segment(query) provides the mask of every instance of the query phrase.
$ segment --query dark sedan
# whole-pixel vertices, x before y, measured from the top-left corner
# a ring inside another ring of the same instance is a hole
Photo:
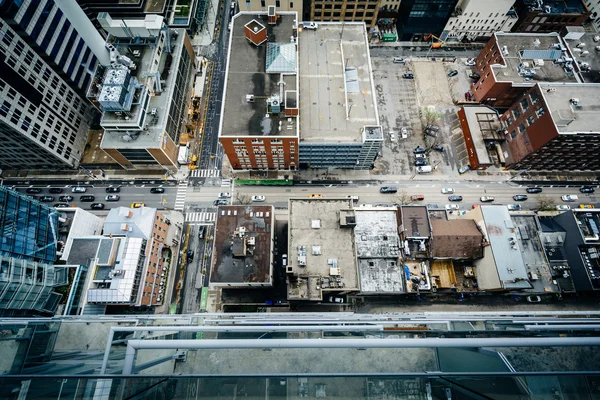
[[[526,201],[528,198],[528,196],[526,195],[514,195],[513,197],[514,201]]]
[[[590,186],[584,186],[579,189],[581,193],[594,193],[595,191],[594,187]]]
[[[456,202],[464,200],[463,199],[463,197],[458,195],[450,195],[452,196],[448,196],[448,200]]]
[[[532,194],[536,193],[540,193],[544,190],[542,188],[538,188],[537,187],[533,188],[528,188],[527,187],[526,192]]]

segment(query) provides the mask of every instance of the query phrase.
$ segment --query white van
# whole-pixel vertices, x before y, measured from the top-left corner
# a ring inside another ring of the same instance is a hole
[[[578,196],[576,195],[564,195],[560,198],[565,202],[573,202],[578,200]]]
[[[420,174],[425,173],[430,173],[433,171],[432,166],[421,166],[416,168],[418,174],[419,172]]]
[[[282,266],[285,268],[287,265],[287,260],[288,262],[287,255],[288,254],[283,254],[282,257]]]

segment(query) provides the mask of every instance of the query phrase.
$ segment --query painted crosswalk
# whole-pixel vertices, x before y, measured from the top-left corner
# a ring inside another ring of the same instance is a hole
[[[183,211],[184,210],[186,195],[188,187],[187,181],[179,184],[177,191],[174,209],[175,210]]]
[[[193,223],[199,224],[209,222],[214,222],[216,219],[216,212],[196,212],[192,213],[186,213],[185,217],[185,221],[191,224],[195,224]]]
[[[223,178],[221,183],[221,187],[230,187],[232,186],[232,182],[231,179],[227,179]]]
[[[221,172],[219,169],[195,169],[197,170],[192,170],[190,174],[190,177],[197,177],[195,178],[202,177],[219,177]]]

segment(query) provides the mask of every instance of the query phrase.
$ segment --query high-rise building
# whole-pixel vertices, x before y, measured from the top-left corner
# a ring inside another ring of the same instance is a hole
[[[336,0],[332,1],[326,0],[311,0],[309,17],[311,21],[352,22],[357,22],[364,21],[368,29],[374,28],[381,3],[379,0]]]
[[[429,34],[440,36],[448,20],[455,9],[458,0],[402,0],[400,4],[397,22],[397,27],[399,39],[403,41],[417,40],[427,40]]]
[[[55,209],[24,195],[0,186],[0,269],[0,315],[26,315],[34,313],[51,314],[55,311],[61,296],[52,292],[53,287],[67,284],[67,272],[64,268],[52,266],[56,258],[59,223],[59,216]]]
[[[600,20],[599,16],[600,8],[600,0],[585,0],[585,4],[591,14],[590,14],[589,18],[592,22],[593,26],[595,27],[596,31],[600,31]]]
[[[514,32],[559,32],[563,27],[570,26],[580,26],[587,20],[591,13],[582,0],[517,0],[515,3],[515,8],[519,18],[513,29]]]
[[[74,1],[35,0],[27,1],[7,0],[0,3],[0,146],[3,150],[0,156],[0,167],[11,169],[36,168],[70,168],[77,167],[85,146],[91,118],[91,108],[83,96],[99,63],[109,64],[109,55],[104,45],[104,41]]]
[[[517,21],[517,14],[513,8],[514,0],[460,0],[442,32],[441,39],[448,41],[478,40],[489,38],[493,32],[502,31],[509,32],[513,26]]]

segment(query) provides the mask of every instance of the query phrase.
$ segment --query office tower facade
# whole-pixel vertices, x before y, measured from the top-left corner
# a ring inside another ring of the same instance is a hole
[[[84,96],[96,68],[101,63],[108,64],[110,60],[102,38],[94,28],[74,1],[35,0],[27,1],[5,0],[0,3],[0,105],[0,145],[4,151],[0,155],[0,167],[7,169],[60,168],[72,168],[77,167],[85,146],[88,132],[92,117],[91,108]]]

